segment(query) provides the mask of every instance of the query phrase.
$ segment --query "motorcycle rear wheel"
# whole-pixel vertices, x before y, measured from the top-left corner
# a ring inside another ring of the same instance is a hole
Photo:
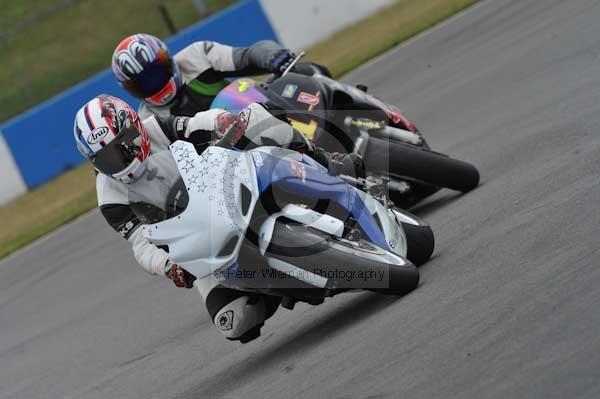
[[[469,163],[451,158],[445,155],[415,146],[372,137],[369,140],[364,159],[367,171],[374,171],[406,177],[410,179],[415,179],[434,186],[441,187],[463,192],[470,191],[478,186],[480,178],[477,168]]]

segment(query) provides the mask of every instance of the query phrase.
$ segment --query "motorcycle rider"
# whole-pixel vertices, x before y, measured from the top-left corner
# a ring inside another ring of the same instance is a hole
[[[197,41],[172,56],[164,42],[154,36],[146,34],[136,34],[127,37],[118,44],[112,56],[112,69],[119,84],[132,95],[142,101],[137,113],[142,120],[153,114],[163,117],[168,115],[185,116],[193,116],[198,112],[207,110],[218,92],[228,85],[226,77],[244,76],[268,73],[280,74],[288,67],[296,56],[290,50],[283,48],[273,41],[260,41],[249,47],[233,47],[210,41]],[[294,72],[310,75],[317,73],[331,76],[326,67],[312,63],[299,63],[294,66]]]
[[[232,128],[241,129],[238,133],[252,145],[277,145],[308,154],[336,174],[365,174],[361,159],[348,154],[330,154],[309,142],[288,123],[273,116],[263,105],[252,104],[237,115],[216,109],[198,113],[192,117],[178,116],[161,117],[154,115],[142,121],[131,107],[120,99],[107,95],[101,95],[87,102],[76,114],[74,126],[74,137],[79,150],[94,166],[98,173],[96,179],[98,205],[102,214],[111,226],[131,243],[134,255],[138,263],[150,274],[167,276],[178,287],[192,288],[195,278],[182,268],[170,261],[168,253],[150,243],[143,235],[142,222],[134,212],[129,201],[129,190],[132,185],[141,186],[153,185],[155,171],[148,171],[146,161],[151,154],[166,150],[171,143],[179,139],[193,142],[200,151]],[[204,278],[195,283],[217,328],[229,339],[247,342],[259,336],[263,322],[274,313],[279,304],[279,299],[265,295],[252,295],[219,286],[214,279]]]

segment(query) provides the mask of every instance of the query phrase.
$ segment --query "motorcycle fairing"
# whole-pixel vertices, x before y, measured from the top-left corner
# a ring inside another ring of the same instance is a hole
[[[262,194],[268,189],[275,187],[289,194],[317,199],[333,201],[344,209],[354,218],[370,240],[376,245],[388,251],[390,248],[380,228],[356,190],[338,177],[329,175],[325,169],[309,157],[296,152],[276,147],[262,147],[252,152],[260,152],[260,159],[254,154],[253,159],[256,169],[258,188]]]
[[[187,207],[179,216],[145,227],[145,235],[152,244],[169,246],[172,261],[182,266],[189,272],[199,278],[206,277],[218,269],[226,268],[235,262],[259,195],[254,168],[250,154],[246,152],[233,151],[218,147],[209,147],[199,156],[192,144],[177,140],[170,148],[189,195],[189,202]],[[241,197],[249,198],[249,203]],[[208,179],[210,185],[205,184]]]
[[[355,219],[366,235],[374,244],[386,250],[391,250],[382,231],[357,191],[339,178],[328,174],[327,170],[310,158],[296,152],[275,147],[262,147],[246,152],[234,151],[219,147],[209,147],[199,156],[191,143],[177,141],[169,147],[189,195],[189,205],[179,216],[145,227],[145,235],[154,245],[169,245],[172,261],[179,264],[189,272],[199,278],[205,277],[220,269],[237,266],[237,259],[243,239],[260,195],[270,187],[275,186],[293,195],[333,201],[344,209]],[[244,210],[242,190],[247,190],[250,200]]]

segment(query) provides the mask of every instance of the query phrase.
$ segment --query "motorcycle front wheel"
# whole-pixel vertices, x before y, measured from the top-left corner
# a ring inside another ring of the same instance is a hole
[[[336,276],[328,282],[330,288],[341,289],[354,289],[359,288],[394,295],[404,295],[418,287],[419,277],[418,269],[408,260],[392,254],[363,239],[356,241],[351,241],[328,235],[317,230],[298,224],[288,224],[277,222],[273,235],[274,239],[267,249],[265,256],[273,257],[302,269],[312,271],[317,267],[323,276]],[[355,273],[374,273],[384,275],[387,280],[381,285],[376,284],[363,286],[357,285],[359,277],[355,277],[353,281],[345,280],[342,275],[350,275],[346,272]]]

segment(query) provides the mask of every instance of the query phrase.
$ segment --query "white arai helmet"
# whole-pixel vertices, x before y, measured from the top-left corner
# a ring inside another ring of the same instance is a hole
[[[88,159],[99,172],[109,176],[123,183],[130,183],[137,180],[143,173],[145,169],[145,161],[150,153],[150,143],[147,131],[139,119],[137,113],[125,102],[115,97],[107,95],[100,95],[87,103],[76,114],[74,126],[74,135],[77,146],[82,155]]]

